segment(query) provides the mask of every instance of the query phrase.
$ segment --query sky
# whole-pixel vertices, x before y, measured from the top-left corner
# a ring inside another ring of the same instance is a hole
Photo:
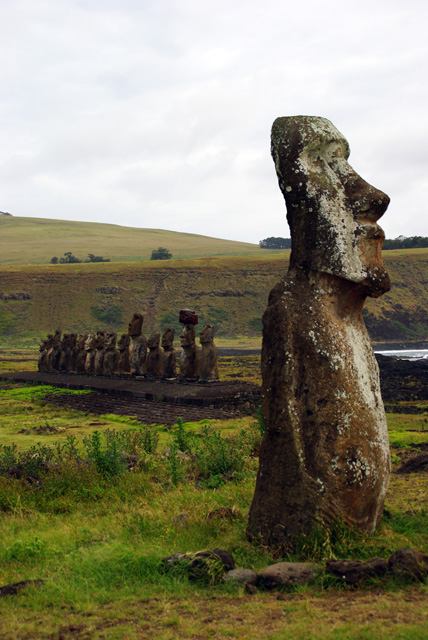
[[[391,203],[381,222],[387,237],[428,235],[428,19],[427,0],[301,0],[297,3],[284,0],[87,0],[0,0],[0,210],[18,216],[110,223],[141,228],[158,228],[256,243],[269,236],[289,236],[285,206],[270,155],[270,128],[277,116],[314,115],[329,118],[347,139],[351,148],[350,164],[369,182],[391,196]]]

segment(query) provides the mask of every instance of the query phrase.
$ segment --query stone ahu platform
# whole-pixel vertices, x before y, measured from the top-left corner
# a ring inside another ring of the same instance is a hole
[[[186,421],[195,421],[207,418],[216,419],[228,418],[254,414],[260,402],[260,389],[254,383],[222,381],[208,383],[184,383],[176,381],[137,379],[129,377],[109,377],[64,373],[28,372],[1,373],[1,379],[13,382],[41,385],[49,385],[61,388],[76,390],[90,390],[95,393],[78,395],[60,394],[48,394],[45,399],[51,404],[99,414],[110,413],[133,416],[145,423],[173,425],[179,417]]]

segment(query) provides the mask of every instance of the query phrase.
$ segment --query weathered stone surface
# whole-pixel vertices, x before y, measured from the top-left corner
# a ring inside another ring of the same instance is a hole
[[[104,359],[105,353],[104,344],[106,336],[106,331],[98,331],[96,335],[95,356],[95,360],[94,364],[95,368],[95,375],[103,375],[104,368]]]
[[[49,351],[52,347],[53,335],[49,334],[46,339],[41,339],[39,346],[38,371],[46,372],[50,370],[49,363]]]
[[[85,342],[85,349],[86,353],[85,364],[85,374],[91,375],[95,373],[95,357],[97,341],[96,335],[92,333],[87,335],[88,336]]]
[[[200,379],[202,381],[211,381],[219,379],[218,364],[218,351],[213,341],[215,333],[215,327],[211,324],[205,324],[203,329],[200,334],[199,339],[202,346],[199,359]]]
[[[390,572],[394,575],[405,578],[421,581],[428,575],[428,557],[415,549],[407,548],[401,548],[391,555],[388,561],[388,565]]]
[[[199,377],[199,350],[195,340],[195,324],[185,324],[180,335],[180,340],[182,348],[182,351],[179,362],[180,366],[180,374],[183,379],[194,380]]]
[[[257,575],[256,586],[266,589],[272,589],[280,587],[285,587],[308,584],[313,582],[317,568],[317,566],[311,563],[300,563],[283,562],[268,566]]]
[[[176,378],[176,351],[173,345],[174,338],[175,334],[175,329],[167,326],[162,337],[163,359],[163,378],[171,380]]]
[[[326,563],[326,572],[336,576],[348,584],[352,585],[356,585],[368,578],[375,577],[384,577],[388,571],[388,562],[382,558],[377,557],[365,562],[361,561],[341,560],[328,560]]]
[[[198,323],[198,317],[195,311],[188,309],[184,309],[179,311],[179,322],[183,324],[190,324],[197,325]]]
[[[85,373],[85,364],[87,352],[85,350],[85,345],[87,338],[87,334],[80,334],[77,339],[76,342],[74,358],[74,371],[78,373]]]
[[[142,333],[143,320],[144,320],[143,314],[135,313],[128,326],[128,332],[131,337],[131,343],[129,349],[129,354],[131,374],[135,376],[141,376],[146,375],[147,342],[147,340]]]
[[[146,364],[146,372],[149,377],[162,377],[163,369],[163,354],[160,347],[160,331],[154,331],[150,336],[148,342],[148,347],[149,351],[147,355]]]
[[[117,347],[119,352],[118,363],[118,368],[117,370],[119,374],[130,374],[130,361],[129,352],[130,342],[130,338],[129,334],[122,334],[118,342]]]
[[[61,347],[62,333],[60,330],[56,330],[52,340],[52,346],[48,353],[48,365],[49,371],[59,371],[59,360],[61,352]]]
[[[292,239],[292,249],[288,274],[271,292],[263,321],[262,369],[262,403],[266,429],[260,452],[260,463],[255,493],[249,516],[248,536],[276,548],[292,549],[298,536],[340,518],[348,525],[372,532],[379,522],[389,481],[389,448],[386,422],[379,386],[378,368],[362,317],[362,309],[367,296],[377,297],[389,289],[389,279],[382,265],[381,250],[384,234],[376,222],[387,208],[389,198],[363,180],[348,164],[349,144],[332,124],[323,118],[300,116],[275,120],[272,131],[272,151],[280,186],[285,198]]]
[[[115,373],[117,369],[118,363],[119,353],[116,347],[117,334],[114,332],[110,332],[106,334],[104,341],[104,348],[103,371],[103,375],[111,375]]]
[[[224,577],[225,582],[229,582],[241,584],[246,585],[255,585],[257,578],[257,573],[253,570],[242,568],[237,569],[229,570]]]

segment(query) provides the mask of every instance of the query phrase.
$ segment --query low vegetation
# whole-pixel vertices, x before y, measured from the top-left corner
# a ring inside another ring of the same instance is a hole
[[[191,638],[263,638],[416,639],[427,637],[426,585],[372,580],[357,590],[338,584],[337,580],[321,574],[313,586],[281,592],[248,594],[240,587],[189,579],[187,573],[164,574],[161,559],[175,552],[193,552],[204,549],[225,548],[234,555],[237,565],[259,569],[278,560],[269,549],[248,544],[245,535],[247,513],[254,488],[258,447],[264,426],[255,416],[226,422],[177,423],[172,429],[139,423],[131,417],[96,416],[53,407],[46,402],[46,394],[54,392],[52,388],[26,387],[4,382],[0,387],[0,586],[27,580],[36,580],[16,595],[0,597],[0,637],[5,638]],[[349,532],[338,526],[328,535],[301,541],[299,555],[289,559],[324,561],[332,557],[367,559],[375,555],[386,557],[399,547],[410,546],[428,553],[428,499],[425,471],[409,475],[393,474],[382,525],[374,536]],[[423,416],[388,415],[394,468],[420,449],[413,444],[428,443]]]

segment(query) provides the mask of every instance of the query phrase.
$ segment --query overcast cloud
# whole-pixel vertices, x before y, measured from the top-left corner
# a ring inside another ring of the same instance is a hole
[[[284,201],[279,190],[270,153],[270,126],[277,116],[304,114],[328,117],[347,138],[351,147],[350,163],[366,180],[388,193],[392,202],[381,223],[388,237],[403,235],[428,235],[428,82],[427,0],[302,0],[298,3],[281,0],[236,2],[219,0],[0,0],[1,39],[0,49],[0,210],[23,216],[115,223],[130,226],[168,229],[254,242],[269,236],[289,236]]]

